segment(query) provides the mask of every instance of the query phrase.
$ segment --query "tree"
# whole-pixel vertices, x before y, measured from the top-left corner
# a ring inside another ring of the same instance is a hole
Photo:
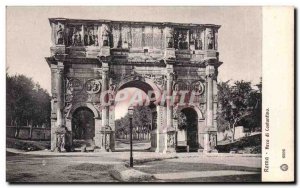
[[[31,78],[29,78],[23,75],[17,75],[11,76],[6,74],[6,119],[7,125],[16,126],[23,126],[34,125],[32,126],[41,125],[46,125],[50,126],[50,118],[51,108],[50,97],[47,91],[40,87],[39,83],[34,83]]]
[[[152,122],[152,114],[150,108],[146,106],[139,106],[135,108],[133,114],[133,121],[132,119],[133,125],[133,129],[135,132],[137,136],[138,141],[139,140],[141,135],[148,134],[150,134]],[[116,131],[118,135],[129,133],[129,116],[127,113],[125,116],[120,119],[116,120],[115,123]]]
[[[218,119],[219,125],[218,129],[221,130],[228,129],[232,132],[232,136],[231,141],[234,141],[235,131],[235,127],[242,121],[251,120],[256,119],[252,123],[248,122],[246,125],[254,127],[259,125],[261,127],[261,121],[259,124],[259,112],[261,112],[261,106],[259,106],[261,99],[261,93],[256,90],[252,89],[251,82],[247,82],[243,81],[236,81],[233,85],[229,85],[229,81],[225,82],[218,83],[218,96],[219,100]]]
[[[243,119],[241,120],[241,124],[243,124],[246,129],[247,127],[250,131],[254,132],[256,128],[260,128],[262,127],[257,125],[261,125],[262,121],[262,81],[260,81],[260,83],[256,85],[258,89],[259,90],[253,90],[250,94],[249,102],[249,106],[251,106],[253,110],[251,114]]]

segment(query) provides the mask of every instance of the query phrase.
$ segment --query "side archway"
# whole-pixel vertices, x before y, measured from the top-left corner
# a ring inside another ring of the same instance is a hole
[[[72,124],[73,115],[77,113],[75,112],[81,109],[87,109],[92,113],[93,121],[92,130],[94,130],[94,134],[90,134],[94,136],[94,138],[89,138],[92,139],[88,141],[88,145],[94,145],[100,147],[101,144],[99,140],[100,140],[99,134],[101,133],[99,131],[101,124],[100,114],[93,104],[84,102],[78,102],[71,106],[69,111],[68,112],[65,117],[66,122],[66,126],[69,131],[70,131],[72,136],[70,136],[69,141],[70,145],[72,145],[72,147],[76,147],[77,143],[75,143],[73,139],[75,138],[73,127],[74,127]]]
[[[182,110],[186,108],[190,108],[196,111],[197,115],[198,122],[199,121],[203,120],[205,119],[204,115],[200,109],[200,107],[191,105],[187,105],[189,106],[180,106],[176,108],[175,112],[177,115],[175,116],[179,116],[178,115]]]
[[[180,113],[183,113],[185,118],[185,124],[184,122],[185,127],[181,129],[177,129],[177,142],[178,146],[189,146],[189,150],[192,151],[197,151],[203,147],[203,134],[205,127],[205,119],[203,114],[198,106],[194,106],[188,105],[190,106],[183,106],[177,107],[176,112],[176,120],[177,127],[179,124],[179,119]],[[179,149],[181,148],[176,148]]]
[[[72,105],[71,109],[69,111],[66,116],[66,119],[71,119],[72,117],[72,115],[78,108],[85,107],[89,109],[93,112],[94,116],[94,118],[100,118],[100,114],[96,108],[91,103],[87,103],[82,102],[78,103],[77,103],[73,105]]]

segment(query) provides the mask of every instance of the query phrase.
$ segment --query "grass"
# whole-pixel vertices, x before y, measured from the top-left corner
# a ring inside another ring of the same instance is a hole
[[[24,140],[12,138],[6,138],[6,147],[8,148],[12,148],[21,150],[26,151],[36,151],[41,150],[50,149],[51,145],[50,141],[38,141]]]
[[[261,152],[261,134],[257,134],[257,135],[250,136],[242,138],[233,142],[224,142],[218,143],[217,150],[221,153],[229,153],[230,151],[234,151],[238,153],[245,153],[260,154]]]

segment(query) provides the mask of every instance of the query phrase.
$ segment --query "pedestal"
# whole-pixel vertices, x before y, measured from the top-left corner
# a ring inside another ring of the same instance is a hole
[[[175,147],[176,145],[175,133],[176,133],[175,129],[172,127],[171,127],[167,129],[166,138],[167,136],[166,141],[166,146],[164,150],[163,149],[163,153],[175,153],[176,151]]]
[[[56,141],[56,145],[53,151],[56,152],[65,152],[66,150],[65,148],[66,144],[66,140],[67,140],[66,136],[67,132],[66,127],[64,127],[60,126],[59,128],[58,126],[55,132]]]
[[[206,130],[206,133],[204,135],[204,144],[205,146],[203,150],[203,153],[218,153],[218,152],[216,148],[217,144],[217,131],[213,128]]]
[[[101,151],[108,152],[112,151],[112,150],[111,143],[112,145],[111,139],[113,135],[113,131],[112,130],[109,126],[104,126],[106,127],[102,127],[101,132]]]

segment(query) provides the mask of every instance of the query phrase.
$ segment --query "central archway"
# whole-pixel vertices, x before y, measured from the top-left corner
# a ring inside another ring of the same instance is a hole
[[[133,105],[135,109],[134,113],[138,116],[144,116],[139,119],[135,117],[133,119],[133,140],[135,145],[134,150],[146,151],[146,150],[151,148],[151,141],[153,138],[152,134],[151,134],[156,127],[156,117],[157,115],[156,110],[156,106],[154,103],[156,100],[154,89],[151,85],[144,80],[136,79],[121,83],[116,91],[115,96],[117,99],[119,94],[123,96],[126,91],[128,96],[126,101],[126,98],[121,105],[115,101],[114,112],[115,119],[116,137],[116,151],[119,151],[129,149],[129,136],[130,138],[129,129],[129,118],[127,114],[127,110],[130,105]],[[132,103],[134,98],[139,96],[142,102],[138,104]],[[122,117],[119,116],[123,113]]]

